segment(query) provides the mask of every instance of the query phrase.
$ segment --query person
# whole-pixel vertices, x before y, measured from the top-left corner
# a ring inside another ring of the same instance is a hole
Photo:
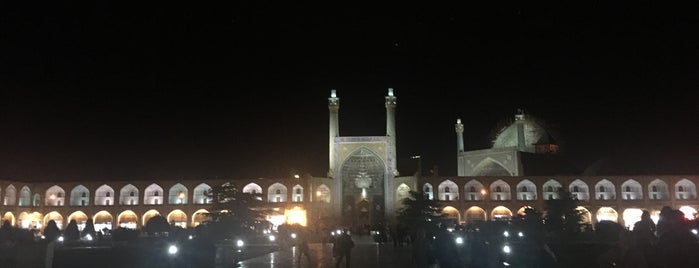
[[[298,261],[298,266],[301,267],[301,260],[304,255],[306,259],[309,267],[312,266],[311,263],[311,259],[309,247],[308,242],[306,235],[301,235],[297,243],[297,248],[299,252],[298,254],[297,263]]]
[[[336,259],[335,262],[335,267],[339,268],[341,263],[344,258],[345,261],[345,267],[348,268],[350,267],[351,259],[351,250],[354,246],[354,242],[349,234],[349,231],[345,228],[340,235],[336,238],[333,247],[333,254]]]

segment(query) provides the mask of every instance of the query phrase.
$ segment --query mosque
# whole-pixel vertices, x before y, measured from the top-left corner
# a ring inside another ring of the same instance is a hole
[[[699,208],[696,185],[699,179],[696,175],[647,175],[611,176],[583,175],[567,166],[558,156],[559,146],[553,136],[542,127],[541,120],[520,112],[514,115],[512,123],[500,131],[490,148],[465,152],[463,137],[464,127],[459,118],[455,123],[457,176],[443,176],[438,174],[401,176],[397,169],[395,115],[398,102],[394,90],[389,88],[385,97],[386,119],[386,136],[342,136],[339,132],[340,99],[334,89],[328,98],[329,118],[329,137],[328,172],[325,177],[299,176],[292,178],[271,178],[129,181],[79,181],[55,183],[0,179],[0,217],[14,226],[27,229],[41,229],[52,219],[62,228],[75,219],[81,229],[89,217],[97,229],[140,228],[152,217],[162,214],[170,223],[183,227],[194,227],[205,221],[212,202],[205,194],[214,185],[234,183],[245,192],[262,193],[267,206],[276,212],[267,218],[276,226],[286,222],[312,226],[317,218],[330,217],[355,226],[374,225],[391,219],[411,190],[422,190],[432,199],[438,200],[444,213],[455,223],[464,224],[476,221],[507,220],[529,207],[542,210],[545,200],[558,198],[558,189],[567,189],[579,202],[585,223],[592,225],[600,220],[611,220],[630,227],[639,220],[642,210],[649,210],[656,221],[661,207],[666,206],[682,210],[687,218],[694,219]]]

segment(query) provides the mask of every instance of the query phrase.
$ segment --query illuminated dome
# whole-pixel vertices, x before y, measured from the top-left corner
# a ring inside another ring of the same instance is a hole
[[[515,121],[511,124],[501,130],[493,142],[493,148],[519,147],[527,151],[534,151],[535,145],[542,144],[549,144],[554,142],[549,133],[539,124],[538,124],[534,118],[525,117],[524,113],[520,113],[515,116]],[[524,137],[523,144],[519,144],[521,133]]]

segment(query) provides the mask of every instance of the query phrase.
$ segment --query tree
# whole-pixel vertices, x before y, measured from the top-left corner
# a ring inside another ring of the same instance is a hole
[[[265,204],[260,193],[244,193],[238,190],[237,185],[230,183],[226,183],[222,185],[213,187],[207,192],[207,196],[211,198],[212,202],[212,206],[208,215],[211,220],[207,222],[211,234],[218,239],[232,238],[237,235],[246,235],[247,232],[251,232],[261,223],[266,221],[265,216],[268,211],[264,207]]]
[[[578,210],[578,200],[568,191],[561,188],[558,192],[560,198],[546,200],[545,204],[546,216],[545,226],[549,231],[560,232],[566,234],[572,234],[579,233],[582,225],[581,222],[583,218],[582,211]]]
[[[410,228],[412,232],[428,231],[435,230],[439,223],[441,223],[444,219],[439,205],[436,201],[429,199],[427,195],[421,191],[409,191],[410,196],[401,201],[403,207],[399,209],[397,216],[398,224],[404,224]]]

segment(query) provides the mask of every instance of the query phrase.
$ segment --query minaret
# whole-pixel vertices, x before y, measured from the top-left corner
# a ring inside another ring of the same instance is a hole
[[[397,168],[396,150],[395,125],[395,109],[397,105],[397,97],[394,96],[393,88],[388,88],[388,94],[385,98],[386,116],[386,135],[392,147],[391,157],[392,159],[391,166],[394,176],[398,176],[399,174]]]
[[[457,119],[457,121],[455,125],[455,128],[457,136],[457,153],[464,152],[464,146],[463,135],[464,127],[461,121],[461,119]]]
[[[328,97],[329,119],[329,168],[327,176],[331,178],[335,177],[334,176],[335,160],[335,144],[334,139],[339,136],[339,108],[340,106],[339,99],[336,94],[336,90],[331,88],[331,94],[329,99]]]
[[[524,123],[525,117],[524,112],[522,109],[518,109],[518,113],[515,116],[515,120],[517,124],[517,136],[518,140],[517,143],[517,147],[519,151],[523,151],[526,148],[525,139]]]

